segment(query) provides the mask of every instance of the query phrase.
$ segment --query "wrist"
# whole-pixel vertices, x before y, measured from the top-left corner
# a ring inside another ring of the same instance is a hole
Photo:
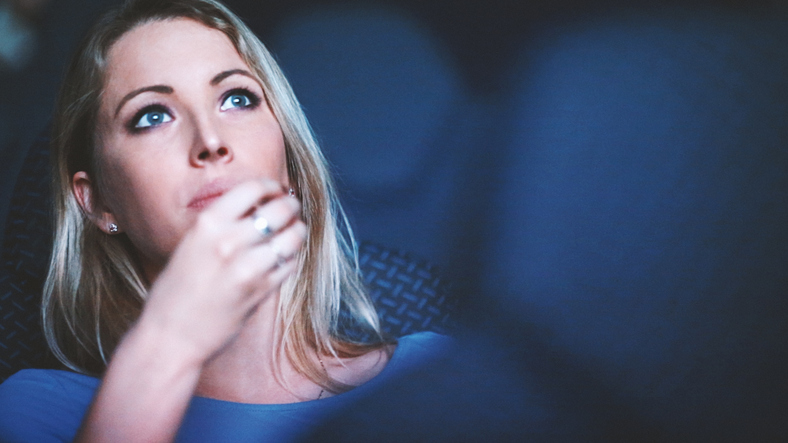
[[[141,319],[129,330],[115,351],[103,378],[102,383],[76,441],[168,441],[173,439],[199,380],[203,362],[199,355],[149,319]]]
[[[208,356],[188,340],[183,338],[169,327],[163,319],[156,319],[144,313],[127,333],[118,349],[130,348],[131,353],[138,355],[141,361],[145,361],[149,365],[158,369],[164,369],[160,366],[170,367],[172,372],[181,372],[186,373],[195,372],[199,373]]]

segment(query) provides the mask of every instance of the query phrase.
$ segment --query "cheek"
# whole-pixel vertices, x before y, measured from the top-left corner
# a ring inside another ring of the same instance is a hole
[[[138,199],[134,192],[135,188],[135,181],[134,177],[126,173],[126,170],[111,163],[103,165],[102,190],[102,199],[110,212],[114,214],[116,218],[123,218],[124,209]]]
[[[239,161],[248,165],[258,171],[256,175],[275,180],[285,185],[289,183],[286,154],[283,134],[279,125],[274,122],[258,126],[253,130],[246,132],[244,138],[239,145],[245,147],[242,152],[236,152]]]
[[[108,205],[117,212],[122,212],[124,206],[130,206],[144,207],[143,203],[149,200],[163,197],[162,191],[166,190],[178,176],[180,172],[176,162],[180,139],[172,136],[165,139],[148,137],[144,138],[125,137],[121,135],[117,135],[108,140],[107,147],[102,154],[102,164],[106,187],[112,194],[108,196]],[[164,146],[172,148],[165,150]]]
[[[165,260],[174,249],[185,230],[183,220],[179,220],[172,211],[173,202],[169,201],[172,195],[173,181],[177,175],[177,171],[170,170],[165,174],[157,169],[156,165],[148,165],[144,168],[131,168],[127,165],[109,164],[105,167],[106,177],[103,197],[109,210],[113,213],[120,227],[143,257],[156,262]]]
[[[278,171],[278,178],[281,183],[285,184],[289,183],[286,151],[281,131],[278,131],[275,143],[276,148],[275,151],[271,157]]]
[[[138,210],[153,192],[150,185],[156,182],[152,179],[157,173],[150,166],[140,167],[130,167],[129,162],[113,161],[106,161],[103,169],[104,173],[104,191],[103,196],[110,211],[116,214],[122,214],[130,210]]]
[[[271,177],[277,179],[284,184],[289,183],[286,152],[284,138],[282,131],[278,123],[274,120],[274,124],[268,128],[268,149],[261,150],[270,158],[272,165],[272,169],[276,170],[277,176]]]

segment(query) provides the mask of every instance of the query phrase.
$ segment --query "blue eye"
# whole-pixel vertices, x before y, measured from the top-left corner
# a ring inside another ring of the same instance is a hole
[[[167,110],[160,106],[154,105],[155,106],[147,107],[137,113],[132,121],[134,122],[133,129],[142,129],[157,126],[172,120],[172,117]]]
[[[244,89],[236,89],[229,92],[224,98],[220,107],[221,112],[234,108],[255,108],[260,103],[260,99],[253,93]]]

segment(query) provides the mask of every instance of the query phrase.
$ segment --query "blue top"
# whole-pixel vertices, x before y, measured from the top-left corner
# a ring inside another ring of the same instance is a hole
[[[229,402],[201,397],[193,397],[175,441],[243,442],[248,441],[292,441],[304,436],[317,424],[332,414],[373,391],[390,379],[404,374],[447,347],[450,342],[449,338],[430,332],[422,332],[400,338],[396,349],[386,367],[373,379],[351,391],[323,399],[289,404],[250,404]],[[61,442],[73,439],[100,383],[100,379],[71,372],[56,370],[29,369],[20,371],[0,385],[0,442]]]

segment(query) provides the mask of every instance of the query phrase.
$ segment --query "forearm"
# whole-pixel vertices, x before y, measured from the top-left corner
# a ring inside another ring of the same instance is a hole
[[[192,396],[200,374],[201,360],[167,335],[160,333],[155,326],[142,320],[130,331],[115,351],[97,394],[75,441],[82,442],[133,442],[137,441],[154,442],[171,441],[175,436]]]

